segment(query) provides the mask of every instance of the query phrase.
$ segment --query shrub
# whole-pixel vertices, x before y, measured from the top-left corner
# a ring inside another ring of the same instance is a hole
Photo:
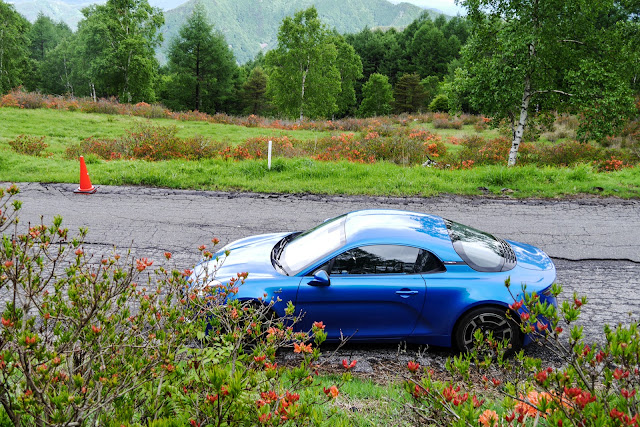
[[[198,135],[182,140],[176,136],[177,130],[176,126],[156,126],[149,124],[143,124],[128,130],[126,135],[117,139],[109,139],[87,138],[78,145],[67,147],[66,154],[68,158],[75,158],[81,155],[94,154],[105,160],[132,159],[139,159],[151,161],[167,160],[179,158],[187,160],[192,160],[217,157],[229,144],[211,140],[202,136]]]
[[[75,159],[81,156],[92,154],[106,160],[118,160],[124,158],[124,149],[118,145],[116,140],[106,139],[100,139],[91,137],[82,141],[77,145],[68,146],[65,152],[67,158],[71,159]]]
[[[433,112],[445,112],[449,110],[449,99],[447,95],[441,94],[437,95],[429,105],[429,110]]]
[[[438,119],[434,119],[432,123],[436,129],[461,129],[463,124],[461,120],[456,120]]]
[[[30,135],[25,135],[20,135],[14,140],[8,141],[11,148],[18,153],[33,156],[40,156],[42,153],[48,146],[45,142],[45,136],[38,137]]]
[[[206,137],[200,135],[196,135],[182,140],[182,149],[184,156],[187,160],[195,160],[218,157],[220,154],[229,144],[224,142],[212,140]]]
[[[610,172],[623,170],[621,169],[626,166],[623,160],[618,159],[613,156],[609,158],[596,163],[597,168],[599,172]]]
[[[556,366],[546,366],[540,359],[526,355],[522,350],[512,359],[504,357],[509,346],[493,339],[491,332],[485,335],[479,330],[475,336],[476,347],[473,352],[448,359],[446,366],[450,380],[445,382],[433,380],[433,372],[422,369],[415,363],[410,363],[405,389],[413,400],[409,406],[417,420],[428,420],[439,425],[477,425],[568,426],[637,425],[637,415],[640,410],[640,401],[636,396],[640,388],[639,364],[640,346],[640,332],[637,321],[626,327],[619,325],[614,329],[605,324],[604,330],[606,340],[604,344],[590,344],[583,341],[582,327],[575,324],[587,299],[574,295],[559,308],[540,302],[538,295],[534,294],[513,302],[510,308],[519,314],[522,333],[528,333],[540,345],[547,347],[558,360]],[[554,284],[551,291],[556,298],[561,292],[561,287]],[[482,387],[475,386],[471,378],[482,378]]]
[[[216,268],[202,270],[193,283],[186,280],[193,272],[159,267],[151,272],[152,260],[114,254],[96,259],[88,255],[83,247],[86,229],[74,238],[62,226],[62,218],[56,217],[51,225],[30,226],[23,232],[18,229],[17,212],[21,205],[12,200],[18,192],[16,187],[0,191],[0,204],[7,219],[0,226],[3,231],[13,226],[13,235],[2,235],[0,250],[0,296],[5,303],[1,314],[0,379],[0,401],[13,425],[127,425],[133,423],[160,426],[177,425],[167,420],[178,420],[193,425],[319,424],[320,416],[316,408],[339,395],[338,384],[323,390],[313,379],[320,353],[318,347],[326,338],[323,322],[315,322],[310,331],[293,331],[298,318],[290,301],[280,319],[271,315],[276,300],[267,298],[259,302],[240,301],[235,296],[249,274],[240,273],[223,283],[215,280]],[[275,353],[280,349],[292,349],[295,356],[283,367],[278,366]],[[203,261],[213,261],[218,239],[212,239],[213,246],[200,246]],[[342,382],[350,379],[349,370],[355,363],[346,365]],[[166,263],[171,259],[171,253],[164,253]]]
[[[564,166],[570,166],[579,163],[586,163],[601,159],[603,155],[603,151],[589,143],[585,143],[574,140],[570,140],[550,145],[538,146],[536,151],[538,162],[545,165]]]
[[[149,103],[141,102],[129,107],[129,111],[131,115],[143,117],[151,119],[154,118],[165,118],[169,116],[169,111],[161,105],[155,104],[150,105]]]
[[[463,148],[457,153],[457,162],[467,161],[471,160],[475,165],[506,163],[512,142],[508,137],[500,137],[488,140],[476,135],[463,137],[460,142]],[[522,142],[519,147],[518,158],[518,163],[526,163],[531,161],[534,157],[534,144]]]
[[[327,148],[321,151],[314,158],[318,160],[327,161],[347,160],[352,162],[361,163],[371,163],[375,162],[375,157],[368,154],[365,145],[360,141],[355,138],[355,134],[351,133],[347,134],[342,133],[338,136],[333,136],[318,141]]]

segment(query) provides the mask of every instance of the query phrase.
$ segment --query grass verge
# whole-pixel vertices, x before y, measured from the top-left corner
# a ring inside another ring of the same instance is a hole
[[[550,198],[586,194],[632,198],[640,197],[640,168],[628,168],[618,172],[596,173],[590,165],[579,165],[573,168],[563,168],[527,166],[508,168],[504,166],[482,166],[467,170],[442,170],[425,167],[403,167],[387,163],[359,164],[345,162],[322,162],[304,158],[290,159],[274,159],[271,171],[267,167],[267,162],[263,160],[236,161],[215,159],[188,162],[176,160],[156,162],[136,161],[105,161],[89,156],[86,161],[93,185],[138,185],[185,189],[287,193],[402,196],[432,196],[445,193],[467,195],[484,194]],[[0,180],[12,182],[79,182],[78,162],[57,157],[33,157],[16,154],[7,147],[0,149]]]

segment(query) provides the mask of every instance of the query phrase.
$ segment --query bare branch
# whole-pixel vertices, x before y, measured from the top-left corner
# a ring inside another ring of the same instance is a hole
[[[564,43],[572,43],[582,45],[587,45],[584,42],[576,40],[566,39],[564,40],[559,40],[559,42]]]
[[[573,95],[573,94],[566,92],[558,90],[539,90],[532,93],[535,94],[555,93],[560,94],[565,96],[572,97]]]

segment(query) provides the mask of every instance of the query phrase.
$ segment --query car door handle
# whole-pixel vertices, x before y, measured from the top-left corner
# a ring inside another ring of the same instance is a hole
[[[418,291],[414,290],[399,290],[395,292],[403,298],[408,298],[410,295],[414,295],[419,293]]]

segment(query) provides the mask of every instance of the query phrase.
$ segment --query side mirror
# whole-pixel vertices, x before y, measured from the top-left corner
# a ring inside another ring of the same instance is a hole
[[[319,270],[314,273],[313,278],[308,284],[312,285],[313,286],[329,286],[330,284],[330,280],[329,276],[327,272],[323,270]]]

